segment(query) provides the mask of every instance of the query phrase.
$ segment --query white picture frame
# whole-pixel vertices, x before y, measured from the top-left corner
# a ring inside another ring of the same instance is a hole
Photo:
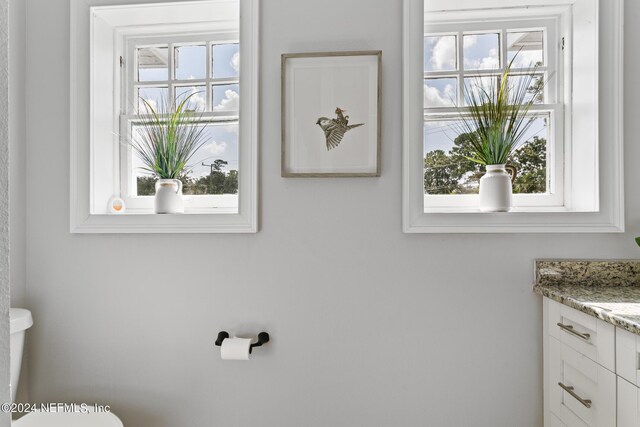
[[[381,51],[359,51],[355,52],[327,52],[282,54],[282,154],[281,173],[283,177],[379,177],[381,170],[380,142],[381,118]]]

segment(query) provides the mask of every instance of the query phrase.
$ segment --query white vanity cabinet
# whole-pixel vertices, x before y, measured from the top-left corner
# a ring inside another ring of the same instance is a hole
[[[544,427],[640,427],[640,260],[607,261],[581,260],[536,260],[534,292],[543,297],[543,353]]]
[[[544,410],[545,426],[585,427],[616,427],[616,376],[614,372],[615,360],[615,326],[544,297]]]
[[[615,327],[611,324],[552,300],[545,298],[548,303],[546,317],[548,321],[548,335],[552,337],[602,366],[610,371],[615,372]]]
[[[640,426],[640,388],[618,376],[617,379],[617,427],[636,427]]]
[[[543,301],[544,317],[544,422],[546,427],[640,427],[640,336],[545,297]]]
[[[618,427],[640,427],[640,336],[616,327],[616,359],[617,389],[618,408],[617,409]]]

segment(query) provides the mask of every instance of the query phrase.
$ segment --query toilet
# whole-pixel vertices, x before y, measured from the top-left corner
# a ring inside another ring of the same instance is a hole
[[[95,412],[92,405],[75,404],[77,405],[67,405],[62,409],[56,412],[52,410],[48,411],[41,410],[36,412],[31,412],[12,422],[12,427],[124,427],[119,418],[110,412]],[[11,399],[14,403],[19,378],[26,330],[34,324],[30,310],[18,308],[10,308],[10,329]]]

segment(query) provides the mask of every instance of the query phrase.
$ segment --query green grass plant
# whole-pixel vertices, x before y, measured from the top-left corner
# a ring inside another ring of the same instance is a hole
[[[485,85],[479,76],[474,83],[465,86],[465,96],[466,107],[458,107],[460,121],[457,126],[460,133],[469,134],[470,154],[466,159],[484,165],[494,165],[505,164],[513,152],[519,147],[528,131],[534,122],[536,117],[530,113],[531,108],[542,93],[545,83],[539,81],[542,77],[536,73],[536,67],[528,72],[516,74],[512,73],[513,59],[499,78],[496,84]]]
[[[143,110],[136,121],[137,130],[131,141],[132,148],[143,164],[142,170],[160,179],[178,179],[190,172],[189,162],[197,151],[208,141],[206,126],[198,122],[202,115],[190,109],[191,98],[195,93],[174,101],[169,106],[167,101],[162,99],[160,107],[154,108],[146,99],[141,99]]]

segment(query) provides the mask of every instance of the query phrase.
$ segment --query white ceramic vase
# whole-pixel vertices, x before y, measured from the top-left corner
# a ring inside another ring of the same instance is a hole
[[[511,209],[512,203],[512,176],[508,173],[504,164],[497,165],[487,165],[485,174],[480,180],[479,199],[480,197],[480,210],[483,212],[507,212]]]
[[[169,214],[184,213],[184,206],[182,190],[183,190],[182,181],[175,179],[159,179],[155,185],[155,212],[158,214]]]

